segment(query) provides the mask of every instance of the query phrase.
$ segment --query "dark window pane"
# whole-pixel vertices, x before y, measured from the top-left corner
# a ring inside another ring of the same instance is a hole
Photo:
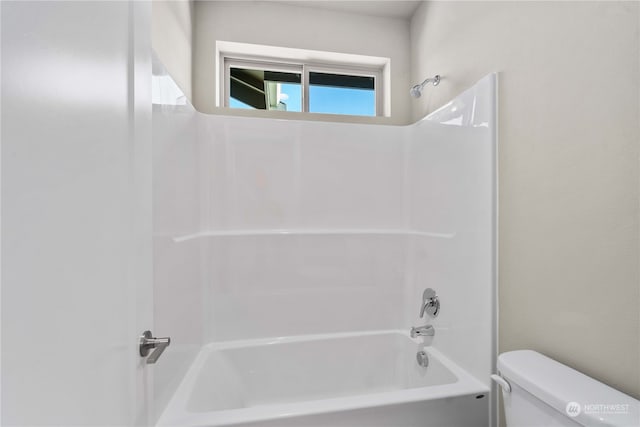
[[[295,73],[237,68],[231,67],[230,72],[230,98],[229,107],[234,108],[251,108],[269,110],[301,111],[301,73]],[[284,86],[287,91],[282,91]]]
[[[310,72],[309,75],[310,84],[314,85],[349,88],[374,90],[374,85],[375,81],[374,77],[364,76],[345,75],[314,72]]]

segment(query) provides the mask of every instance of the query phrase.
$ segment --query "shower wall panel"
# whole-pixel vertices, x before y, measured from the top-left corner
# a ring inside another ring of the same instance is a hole
[[[496,162],[495,75],[489,75],[445,106],[411,127],[409,142],[410,161],[408,174],[410,225],[411,230],[437,232],[446,237],[438,239],[414,237],[410,251],[411,291],[413,323],[419,322],[417,308],[424,288],[430,287],[438,291],[442,304],[441,314],[432,322],[438,331],[433,343],[467,370],[489,386],[488,374],[495,365],[495,264]]]
[[[171,336],[171,344],[154,367],[154,404],[157,418],[176,388],[202,343],[203,320],[202,297],[202,287],[204,280],[202,273],[203,241],[193,240],[179,244],[174,243],[174,237],[196,232],[201,229],[202,183],[200,162],[202,151],[197,135],[197,114],[191,105],[154,105],[153,116],[153,216],[154,262],[154,336]]]
[[[209,287],[206,341],[213,341],[353,331],[406,328],[402,321],[403,317],[406,252],[406,235],[347,234],[278,234],[208,238],[211,273]]]
[[[206,341],[343,331],[402,327],[403,288],[406,258],[406,235],[396,232],[404,229],[403,189],[405,154],[402,128],[396,127],[212,116],[201,116],[201,133],[210,154],[208,217],[208,270]]]
[[[212,198],[209,202],[211,228],[242,230],[293,228],[337,228],[358,229],[400,227],[403,220],[403,203],[402,194],[404,159],[403,127],[348,124],[200,115],[201,136],[210,149],[210,184]]]

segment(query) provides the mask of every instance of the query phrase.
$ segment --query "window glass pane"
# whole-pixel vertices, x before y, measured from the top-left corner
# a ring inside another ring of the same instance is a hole
[[[302,93],[301,82],[301,73],[281,72],[276,71],[247,69],[230,67],[230,90],[229,107],[234,108],[247,108],[269,110],[302,111],[301,104]]]
[[[344,75],[327,73],[309,72],[309,112],[369,116],[376,116],[375,99],[375,77]]]
[[[230,98],[229,102],[229,106],[232,108],[247,109],[256,109],[252,106],[244,103],[234,98]]]

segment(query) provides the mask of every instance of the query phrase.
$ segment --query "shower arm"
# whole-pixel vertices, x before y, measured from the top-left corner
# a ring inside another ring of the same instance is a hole
[[[433,86],[437,86],[440,82],[440,75],[436,75],[432,78],[429,78],[425,79],[420,85],[421,90],[427,83],[432,82],[433,84]]]

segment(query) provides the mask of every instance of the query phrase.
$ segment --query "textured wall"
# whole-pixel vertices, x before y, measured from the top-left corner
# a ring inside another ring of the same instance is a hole
[[[378,122],[397,124],[406,124],[410,121],[409,80],[410,69],[408,21],[404,19],[377,17],[338,11],[317,9],[301,6],[273,2],[195,1],[194,6],[194,74],[194,105],[200,112],[217,113],[215,81],[216,77],[215,58],[216,40],[325,51],[366,55],[391,58],[391,86],[402,90],[394,90],[391,96],[391,118],[379,118]],[[323,115],[303,116],[305,120],[322,119]],[[358,121],[351,118],[338,117],[334,120]],[[243,114],[235,110],[234,114]]]
[[[193,3],[189,0],[152,0],[152,46],[157,55],[175,81],[190,101],[192,99],[192,29]]]
[[[639,155],[639,4],[624,2],[427,2],[418,9],[411,22],[413,81],[439,72],[444,78],[439,87],[430,89],[414,106],[413,118],[420,117],[448,100],[489,72],[500,71],[499,96],[499,237],[500,352],[531,347],[636,397],[640,397]]]

